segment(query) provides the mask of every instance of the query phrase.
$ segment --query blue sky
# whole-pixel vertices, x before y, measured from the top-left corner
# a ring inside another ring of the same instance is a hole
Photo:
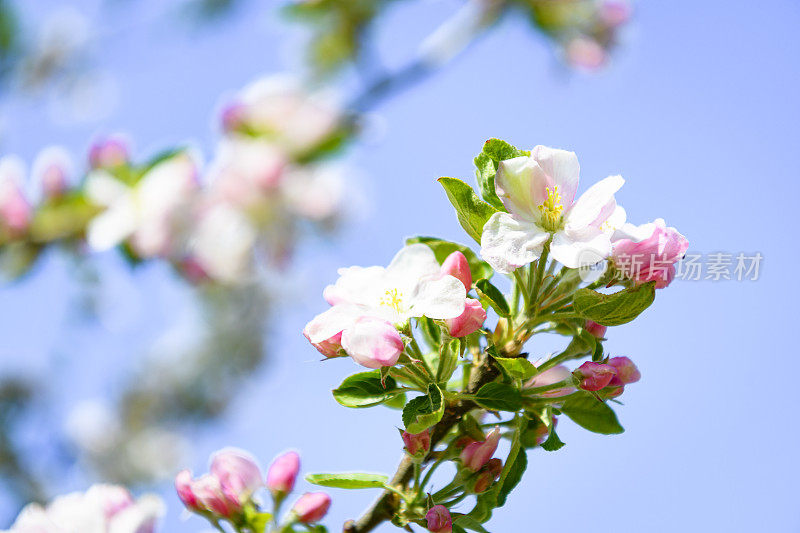
[[[627,390],[618,413],[627,432],[617,437],[594,436],[564,421],[558,431],[567,446],[556,453],[531,452],[527,478],[489,525],[492,531],[529,530],[620,532],[703,530],[799,532],[796,482],[800,473],[796,457],[798,396],[794,389],[795,266],[800,259],[794,234],[800,178],[797,85],[800,80],[800,5],[791,0],[753,2],[642,2],[612,66],[595,77],[571,73],[560,67],[542,38],[532,33],[524,20],[508,20],[435,77],[380,107],[382,138],[353,148],[344,161],[356,168],[371,209],[354,220],[330,243],[311,240],[299,250],[292,281],[295,291],[273,326],[269,362],[244,389],[229,416],[195,441],[193,469],[203,470],[209,452],[229,444],[249,449],[265,462],[287,447],[301,450],[305,471],[345,470],[390,471],[399,457],[398,412],[343,409],[326,392],[358,368],[346,359],[323,364],[299,333],[307,320],[325,307],[320,289],[334,280],[337,266],[385,264],[409,234],[432,234],[467,242],[435,178],[446,175],[472,179],[472,159],[485,139],[498,136],[525,148],[539,143],[574,150],[580,158],[583,187],[610,174],[621,174],[628,180],[618,197],[633,222],[663,217],[689,238],[693,252],[762,253],[764,260],[758,281],[676,281],[636,323],[610,329],[606,351],[635,359],[644,379]],[[95,58],[120,80],[119,107],[100,124],[55,125],[41,105],[21,98],[6,99],[3,109],[6,132],[1,149],[31,159],[41,146],[57,142],[83,154],[95,132],[128,132],[141,155],[192,138],[209,154],[215,135],[212,119],[221,96],[263,73],[286,71],[294,65],[296,36],[275,20],[251,17],[261,11],[251,2],[214,32],[182,32],[163,22],[145,23],[159,12],[158,2],[147,0],[137,10],[123,4],[103,14],[108,35]],[[72,264],[52,256],[28,280],[3,288],[1,368],[57,368],[75,383],[65,403],[114,390],[102,369],[129,367],[153,339],[178,320],[189,296],[162,267],[151,266],[130,274],[112,254],[96,257],[97,266],[110,280],[109,308],[117,319],[102,325],[80,322],[70,304],[79,293]],[[422,1],[388,15],[379,44],[388,64],[398,64],[457,1]],[[333,529],[365,507],[374,494],[336,492],[329,522]],[[200,520],[180,521],[178,500],[164,487],[170,510],[163,531],[201,531]],[[24,9],[33,15],[48,12],[57,2],[32,1]]]

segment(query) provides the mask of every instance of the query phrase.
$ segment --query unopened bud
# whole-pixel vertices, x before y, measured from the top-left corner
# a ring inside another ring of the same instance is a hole
[[[427,429],[419,434],[411,434],[407,432],[402,432],[402,438],[405,444],[406,450],[412,456],[424,457],[429,452],[431,443],[430,431]]]
[[[616,374],[611,380],[610,385],[615,386],[621,386],[636,382],[641,379],[641,375],[638,369],[630,358],[622,356],[612,358],[607,361],[607,364],[611,366],[616,370]]]
[[[500,437],[500,431],[497,426],[487,437],[485,441],[479,442],[473,442],[465,447],[460,456],[465,468],[475,472],[479,470],[491,459],[497,448]]]
[[[471,298],[466,298],[464,312],[456,318],[444,320],[448,329],[448,333],[453,337],[459,338],[473,333],[481,328],[487,317],[486,312],[479,301]]]
[[[471,290],[472,281],[472,277],[468,261],[462,252],[458,251],[455,251],[446,258],[441,267],[442,274],[453,276],[460,280],[464,285],[467,291]]]
[[[604,338],[607,330],[607,327],[587,319],[583,328],[595,337],[599,339]]]
[[[430,532],[437,533],[452,533],[452,518],[448,509],[442,505],[437,505],[430,508],[426,514],[427,528]]]
[[[271,465],[268,471],[267,478],[267,488],[275,495],[284,495],[290,493],[293,489],[300,467],[300,460],[299,456],[296,452],[290,451],[276,458]]]
[[[581,389],[589,391],[597,391],[602,389],[607,386],[616,374],[616,369],[612,366],[605,364],[588,361],[580,366],[573,374],[579,381],[579,385]]]
[[[317,522],[323,518],[327,513],[331,504],[330,496],[325,493],[318,492],[316,493],[307,493],[300,497],[294,505],[292,510],[300,522],[306,524]]]

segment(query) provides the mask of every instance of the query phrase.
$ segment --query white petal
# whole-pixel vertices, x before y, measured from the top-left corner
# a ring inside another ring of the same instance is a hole
[[[626,223],[617,228],[612,237],[613,242],[624,239],[628,239],[635,243],[640,242],[651,237],[655,229],[655,223],[651,222],[637,226],[630,223]]]
[[[141,209],[145,218],[162,217],[169,213],[176,206],[185,201],[194,187],[197,169],[194,163],[188,155],[183,153],[175,156],[154,166],[142,179],[136,187]]]
[[[610,176],[595,184],[582,194],[569,211],[566,216],[566,227],[569,229],[579,229],[592,225],[597,219],[600,214],[613,198],[613,195],[620,189],[625,180],[620,176]]]
[[[627,217],[625,209],[614,202],[615,207],[611,214],[607,219],[604,229],[605,230],[612,233],[623,226],[626,222],[626,217]]]
[[[609,235],[603,232],[598,228],[592,236],[586,235],[586,229],[582,233],[579,239],[564,232],[555,233],[550,250],[551,256],[557,261],[569,268],[577,268],[595,264],[609,256],[611,249],[611,245]]]
[[[561,196],[563,206],[571,206],[579,183],[579,172],[580,168],[576,154],[574,152],[538,145],[531,152],[531,156],[535,158],[541,168],[552,179],[552,185],[558,186],[559,192]]]
[[[403,279],[408,280],[413,284],[424,277],[438,274],[440,271],[440,266],[431,248],[424,244],[420,243],[417,243],[406,246],[397,253],[386,270],[387,275],[394,279]]]
[[[463,282],[452,276],[446,275],[435,279],[429,279],[420,281],[410,299],[410,308],[407,315],[415,317],[425,316],[435,319],[448,319],[460,316],[464,311],[466,292]]]
[[[546,198],[547,176],[533,157],[522,156],[503,161],[499,165],[495,180],[496,192],[509,212],[530,220],[538,220],[539,215],[537,206],[542,204]]]
[[[87,230],[87,241],[91,248],[99,251],[108,250],[119,244],[131,235],[136,229],[138,221],[134,203],[131,198],[127,197],[118,201],[108,209],[91,220]]]
[[[379,266],[366,267],[355,266],[339,269],[338,272],[340,276],[335,285],[329,286],[325,290],[325,297],[331,304],[346,303],[366,305],[375,305],[384,296],[387,289],[387,278],[386,269]]]
[[[360,317],[364,315],[364,311],[361,307],[353,305],[344,304],[342,305],[337,305],[318,315],[307,324],[304,330],[304,333],[312,343],[318,343],[328,339],[349,327]]]
[[[91,171],[86,179],[85,186],[86,193],[89,199],[94,203],[103,206],[109,206],[117,201],[122,197],[130,192],[130,188],[107,172],[102,170]]]
[[[543,245],[549,236],[535,224],[506,213],[494,213],[484,227],[481,242],[481,255],[497,272],[508,273],[537,259],[541,254]]]

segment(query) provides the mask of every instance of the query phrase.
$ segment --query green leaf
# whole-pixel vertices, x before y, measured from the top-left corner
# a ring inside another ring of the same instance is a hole
[[[396,381],[390,376],[385,378],[385,387],[381,382],[381,375],[379,370],[351,375],[345,379],[340,386],[332,391],[336,401],[345,407],[358,408],[371,407],[385,402],[401,392],[397,390]]]
[[[480,243],[483,227],[490,217],[498,211],[494,207],[480,199],[469,185],[456,178],[443,177],[438,180],[444,188],[447,195],[457,214],[459,222],[464,229],[476,242]]]
[[[501,357],[493,357],[496,362],[513,378],[526,381],[532,377],[537,373],[536,367],[526,359],[522,357],[507,358]]]
[[[586,288],[577,290],[574,296],[573,305],[576,312],[583,317],[606,326],[615,326],[627,323],[634,319],[653,303],[655,295],[655,281],[610,294],[603,294]]]
[[[417,434],[434,425],[440,421],[444,412],[444,404],[442,392],[435,384],[430,384],[426,395],[415,398],[409,401],[406,405],[403,411],[402,418],[407,431],[413,434]]]
[[[486,279],[480,279],[475,283],[476,289],[481,300],[489,304],[500,315],[507,318],[510,314],[510,307],[501,291],[498,289]]]
[[[244,507],[244,519],[250,530],[251,530],[255,533],[264,533],[268,524],[272,519],[272,514],[265,512],[260,512],[251,504]]]
[[[403,393],[397,394],[393,396],[384,402],[383,405],[388,408],[402,410],[406,403],[406,395],[403,391]]]
[[[475,401],[485,408],[493,410],[515,412],[522,408],[522,398],[519,390],[508,384],[493,382],[485,385],[481,387],[475,396]]]
[[[459,525],[454,523],[452,526],[452,529],[453,533],[467,533],[465,529]]]
[[[557,435],[554,427],[552,427],[548,437],[541,445],[543,449],[550,452],[555,451],[563,447],[566,444],[561,441]]]
[[[566,400],[560,410],[576,423],[587,430],[597,433],[604,434],[618,434],[624,431],[623,427],[620,425],[616,415],[612,409],[605,403],[597,399],[592,395],[587,393],[571,396]]]
[[[518,157],[530,155],[530,151],[520,150],[509,143],[500,139],[493,138],[486,141],[484,144],[482,152],[492,159],[491,160],[498,163],[501,161]]]
[[[464,254],[468,262],[473,279],[490,278],[495,273],[489,264],[479,258],[477,254],[470,248],[461,244],[440,239],[434,237],[420,236],[417,236],[406,239],[406,245],[417,243],[424,243],[432,249],[437,260],[441,264],[453,251],[459,251]]]
[[[458,513],[452,513],[453,521],[453,527],[458,526],[462,528],[474,531],[480,533],[489,533],[482,525],[479,521],[467,515]]]
[[[497,170],[501,161],[525,155],[530,155],[530,151],[523,151],[518,149],[505,141],[498,139],[489,139],[484,143],[482,151],[474,160],[476,168],[476,175],[481,194],[486,201],[499,210],[506,210],[496,192],[495,181]]]
[[[521,447],[520,448],[513,463],[508,472],[508,474],[503,483],[497,497],[497,506],[499,507],[504,505],[508,495],[520,482],[527,467],[527,454],[525,449]]]
[[[350,472],[343,473],[329,473],[311,474],[307,475],[305,479],[312,484],[333,488],[352,489],[383,488],[388,481],[388,476],[377,474]]]

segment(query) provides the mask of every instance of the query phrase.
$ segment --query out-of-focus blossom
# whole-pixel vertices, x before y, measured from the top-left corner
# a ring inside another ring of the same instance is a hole
[[[571,380],[572,376],[572,372],[564,365],[559,365],[542,372],[536,375],[525,384],[525,388],[535,388],[544,387],[566,381]],[[539,396],[550,398],[565,396],[572,393],[576,390],[575,387],[566,385],[566,386],[538,393]]]
[[[430,430],[428,429],[418,434],[412,434],[406,431],[402,432],[402,439],[405,445],[406,450],[411,456],[424,457],[429,452],[431,443]]]
[[[165,509],[162,500],[154,495],[145,495],[135,500],[124,487],[110,485],[94,485],[84,493],[72,493],[58,497],[45,507],[38,504],[31,504],[23,508],[8,533],[153,533],[158,518],[164,514]]]
[[[267,139],[279,147],[292,157],[304,155],[315,148],[333,134],[341,121],[341,113],[327,98],[307,92],[299,82],[284,76],[272,76],[257,80],[244,88],[231,106],[227,107],[223,125],[243,133]]]
[[[301,496],[291,509],[301,523],[307,524],[320,521],[327,513],[331,504],[330,496],[325,493],[319,492],[314,493],[307,493]]]
[[[127,164],[130,156],[128,142],[120,137],[109,137],[98,140],[90,147],[89,154],[89,163],[92,169],[113,169]]]
[[[89,223],[87,239],[91,247],[97,250],[109,249],[129,239],[133,250],[142,257],[164,256],[169,254],[174,237],[173,232],[177,217],[181,210],[186,207],[190,196],[197,188],[197,165],[189,153],[182,152],[155,165],[134,186],[129,186],[103,170],[96,170],[87,177],[86,192],[92,201],[105,209]]]
[[[481,255],[497,272],[508,273],[537,259],[541,255],[544,245],[551,236],[550,255],[569,269],[594,264],[608,256],[611,250],[610,236],[601,228],[616,209],[614,195],[625,181],[619,176],[611,176],[593,185],[578,199],[574,201],[579,179],[579,165],[575,153],[536,145],[529,155],[501,161],[496,176],[496,191],[508,211],[495,213],[484,226],[481,242]]]
[[[579,366],[574,373],[581,389],[589,391],[597,391],[602,389],[608,385],[616,374],[616,370],[613,366],[596,362],[588,361]]]
[[[500,431],[497,427],[490,432],[485,441],[474,442],[467,445],[461,453],[460,457],[464,467],[474,472],[480,470],[491,459],[497,448],[500,438]]]
[[[567,63],[574,67],[589,71],[594,71],[604,66],[607,60],[607,53],[603,46],[595,40],[589,37],[583,36],[579,36],[569,40],[565,46],[564,51]]]
[[[11,235],[17,235],[23,233],[30,223],[32,216],[32,211],[30,203],[24,196],[22,187],[25,177],[25,165],[17,156],[5,156],[0,161],[0,227],[4,227]]]
[[[74,171],[74,167],[71,156],[63,147],[57,146],[51,146],[40,151],[33,163],[32,172],[32,177],[34,181],[40,189],[43,197],[48,198],[58,197],[64,193],[69,186],[69,181]]]
[[[256,202],[266,193],[276,188],[281,180],[287,161],[282,151],[273,144],[266,140],[237,135],[227,137],[220,142],[209,170],[210,180],[217,197],[238,205],[246,206]]]
[[[296,452],[290,451],[276,458],[271,465],[268,471],[267,478],[267,488],[274,494],[287,494],[292,491],[300,468],[300,460],[299,456]]]
[[[486,311],[478,300],[469,298],[465,302],[465,308],[463,313],[459,317],[445,320],[448,332],[452,337],[463,337],[477,331],[481,328],[487,317]]]
[[[632,8],[629,0],[604,0],[600,2],[599,11],[599,17],[607,28],[615,28],[621,26],[630,20],[632,13]]]
[[[430,531],[434,533],[452,533],[452,518],[448,509],[442,505],[436,505],[431,507],[426,514],[427,528]]]
[[[402,249],[387,268],[377,266],[343,268],[339,270],[340,277],[335,284],[325,289],[324,296],[333,307],[316,317],[305,326],[304,334],[312,344],[331,342],[341,333],[342,347],[354,360],[371,368],[396,359],[402,349],[402,340],[390,331],[391,324],[403,323],[410,318],[425,316],[436,319],[456,318],[464,312],[466,293],[463,283],[451,275],[443,275],[431,249],[423,244],[412,244]],[[364,335],[377,335],[372,341]]]
[[[461,281],[468,292],[471,288],[472,282],[472,277],[469,264],[463,253],[459,251],[455,251],[449,255],[442,264],[441,269],[442,273],[448,275],[455,277]]]
[[[667,227],[663,219],[659,218],[653,222],[637,226],[627,223],[613,233],[613,250],[611,259],[616,269],[625,277],[640,283],[655,281],[656,288],[664,288],[670,284],[675,275],[675,265],[684,255],[688,247],[688,240],[673,227]]]
[[[340,169],[317,165],[316,166],[306,165],[302,167],[296,167],[287,172],[286,177],[282,184],[282,193],[289,207],[297,214],[314,221],[322,221],[332,219],[340,213],[343,204],[345,189],[345,182]]]
[[[202,211],[189,237],[189,253],[206,274],[213,279],[232,284],[240,283],[249,277],[253,260],[252,253],[258,237],[257,229],[242,211],[226,203],[219,203]]]

